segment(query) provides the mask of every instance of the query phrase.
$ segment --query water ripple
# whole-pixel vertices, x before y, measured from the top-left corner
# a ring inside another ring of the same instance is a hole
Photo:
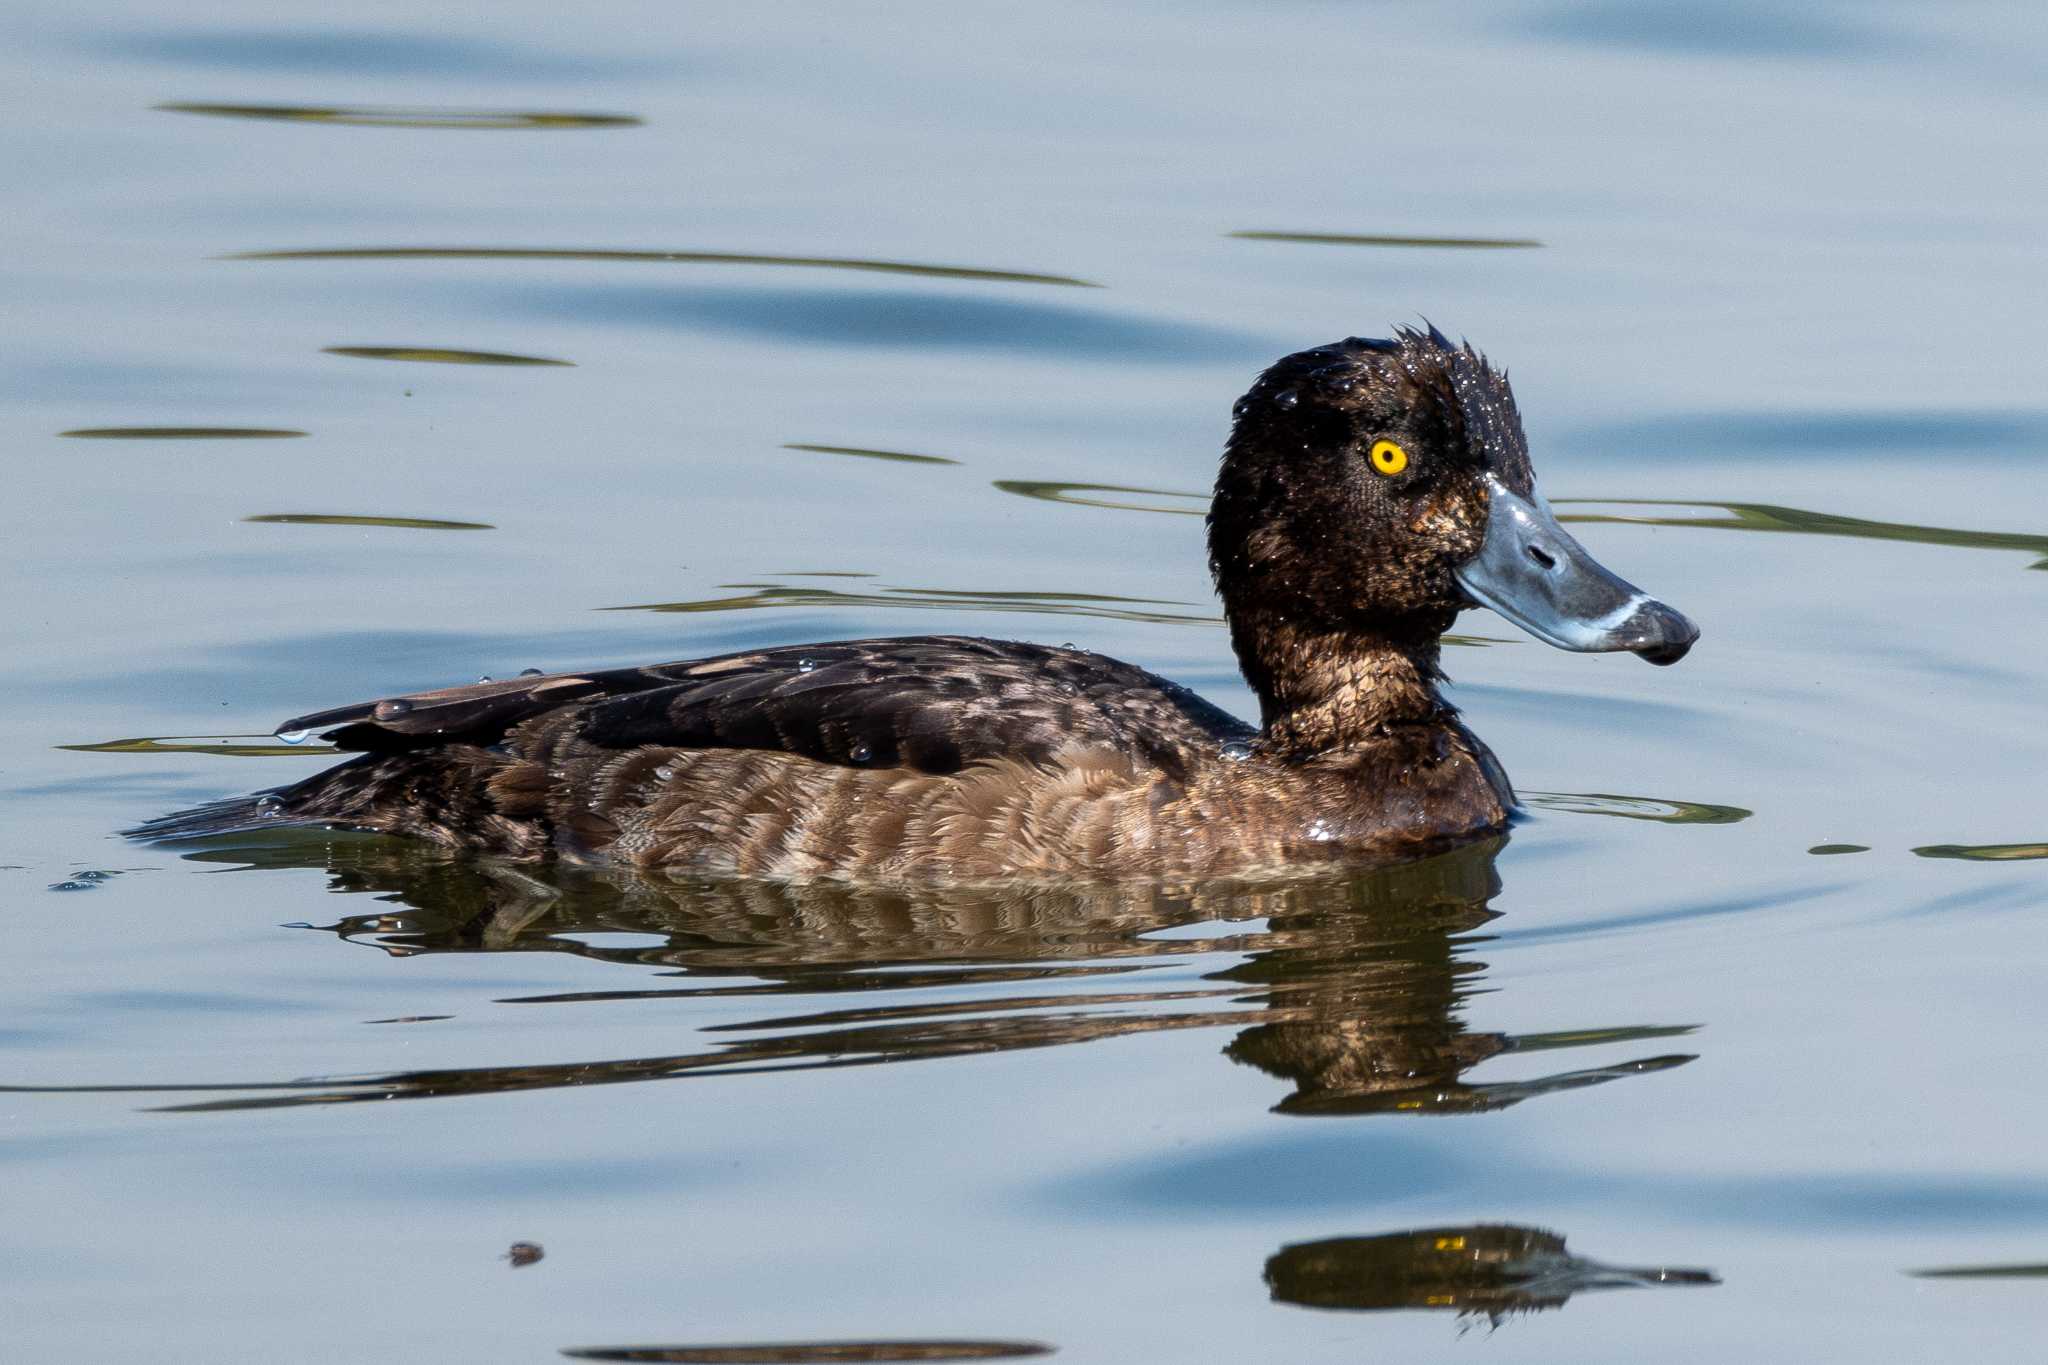
[[[1975,861],[2012,861],[2048,859],[2048,843],[2017,843],[2011,844],[1962,845],[1958,844],[1927,845],[1914,848],[1912,852],[1923,858],[1956,859]]]
[[[1544,243],[1536,239],[1453,236],[1413,236],[1258,230],[1241,230],[1227,233],[1229,238],[1259,241],[1322,245],[1349,245],[1402,248],[1520,249],[1543,247]]]
[[[82,428],[61,431],[57,434],[64,437],[95,439],[167,440],[244,439],[278,439],[304,437],[309,433],[296,429],[208,426],[135,426]]]
[[[1978,549],[2013,550],[2048,555],[2048,535],[1981,531],[1869,520],[1772,504],[1664,499],[1560,499],[1556,507],[1628,507],[1716,509],[1722,516],[1691,516],[1577,511],[1559,514],[1562,522],[1585,524],[1632,524],[1845,537]],[[2048,570],[2048,556],[2030,567]]]
[[[682,1365],[805,1365],[844,1362],[947,1362],[1015,1359],[1051,1355],[1055,1347],[1036,1341],[944,1339],[911,1340],[742,1343],[707,1345],[657,1345],[562,1348],[561,1355],[574,1359],[614,1362],[670,1362]]]
[[[231,253],[219,259],[245,261],[376,260],[557,260],[771,266],[829,269],[1009,283],[1024,283],[1100,289],[1096,283],[1068,276],[977,267],[849,257],[779,255],[691,250],[645,250],[578,248],[396,246],[259,250]]]
[[[510,353],[423,347],[365,346],[330,346],[322,348],[323,353],[346,357],[404,362],[502,366],[574,367],[574,361]]]
[[[902,463],[957,466],[961,461],[947,457],[870,448],[804,443],[785,443],[781,449],[802,452],[828,454]]]
[[[551,130],[635,127],[644,124],[638,116],[580,112],[522,111],[495,109],[458,109],[446,107],[249,105],[192,102],[172,102],[152,106],[158,111],[266,121],[372,127],[424,129]]]
[[[1063,592],[972,590],[884,586],[873,592],[852,592],[807,584],[733,583],[718,585],[735,595],[704,599],[624,605],[599,610],[680,613],[737,611],[770,608],[904,608],[945,611],[1044,614],[1161,624],[1220,625],[1221,616],[1198,611],[1169,611],[1161,608],[1192,608],[1197,604],[1163,599],[1142,599],[1104,594]]]
[[[305,756],[333,757],[334,749],[323,744],[289,746],[272,741],[270,736],[226,735],[178,735],[133,737],[86,743],[62,744],[54,746],[59,750],[96,753],[233,756],[242,757]]]
[[[248,523],[367,527],[428,530],[492,530],[497,528],[490,524],[473,522],[409,517],[343,514],[283,513],[245,516],[242,520]]]

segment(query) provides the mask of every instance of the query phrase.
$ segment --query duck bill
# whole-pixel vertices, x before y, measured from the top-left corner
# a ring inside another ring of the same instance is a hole
[[[1561,526],[1540,494],[1524,498],[1489,476],[1489,514],[1484,541],[1478,555],[1455,572],[1460,583],[1475,601],[1498,612],[1536,637],[1559,648],[1581,652],[1630,651],[1659,666],[1682,659],[1698,637],[1698,628],[1681,613],[1637,589],[1605,568]]]

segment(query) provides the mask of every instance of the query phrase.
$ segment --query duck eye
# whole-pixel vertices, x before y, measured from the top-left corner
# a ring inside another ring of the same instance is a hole
[[[1408,467],[1409,457],[1403,447],[1393,441],[1382,439],[1375,442],[1370,449],[1369,458],[1374,469],[1379,473],[1386,476],[1398,475]]]

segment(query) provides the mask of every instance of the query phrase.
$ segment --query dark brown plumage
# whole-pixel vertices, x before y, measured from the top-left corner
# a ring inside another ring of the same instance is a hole
[[[958,637],[916,637],[793,646],[638,668],[520,678],[343,707],[288,722],[284,731],[319,729],[359,757],[286,789],[161,818],[132,833],[178,838],[273,823],[335,824],[403,834],[490,854],[789,878],[984,879],[1017,876],[1215,875],[1329,860],[1396,861],[1503,829],[1513,796],[1499,765],[1437,693],[1439,637],[1471,599],[1460,579],[1496,550],[1488,509],[1506,488],[1519,508],[1535,496],[1526,449],[1506,378],[1432,329],[1384,341],[1352,340],[1283,358],[1240,401],[1209,520],[1211,562],[1240,664],[1262,703],[1257,731],[1154,674],[1086,651]],[[1653,647],[1683,653],[1667,629]]]

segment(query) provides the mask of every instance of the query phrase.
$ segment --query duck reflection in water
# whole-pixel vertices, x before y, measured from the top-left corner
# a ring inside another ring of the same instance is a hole
[[[1495,1326],[1511,1314],[1561,1308],[1576,1292],[1616,1288],[1719,1284],[1712,1271],[1669,1267],[1635,1268],[1608,1265],[1569,1253],[1561,1235],[1528,1226],[1478,1225],[1408,1230],[1371,1236],[1335,1238],[1286,1246],[1267,1260],[1264,1275],[1274,1300],[1311,1308],[1360,1310],[1449,1309],[1463,1316],[1483,1316]]]
[[[1236,1027],[1226,1055],[1293,1084],[1276,1111],[1304,1115],[1473,1112],[1681,1064],[1691,1056],[1663,1054],[1521,1080],[1469,1082],[1465,1071],[1499,1054],[1639,1041],[1691,1032],[1686,1026],[1603,1027],[1525,1036],[1469,1031],[1460,1014],[1485,965],[1466,956],[1496,912],[1498,839],[1399,867],[1261,883],[1101,884],[1059,888],[878,890],[841,884],[657,879],[625,872],[495,865],[373,837],[277,830],[186,855],[239,867],[321,866],[337,892],[375,895],[393,906],[319,927],[398,957],[438,953],[555,952],[661,971],[678,982],[503,1000],[517,1007],[609,1001],[622,1004],[729,997],[814,997],[806,1009],[709,1027],[716,1044],[681,1054],[584,1062],[415,1071],[349,1080],[203,1088],[262,1092],[175,1106],[181,1109],[269,1107],[357,1099],[420,1098],[755,1071],[863,1065],[1037,1048],[1182,1028]],[[1209,955],[1235,959],[1190,986],[1147,990],[1147,969]],[[889,997],[819,1009],[815,998]]]

